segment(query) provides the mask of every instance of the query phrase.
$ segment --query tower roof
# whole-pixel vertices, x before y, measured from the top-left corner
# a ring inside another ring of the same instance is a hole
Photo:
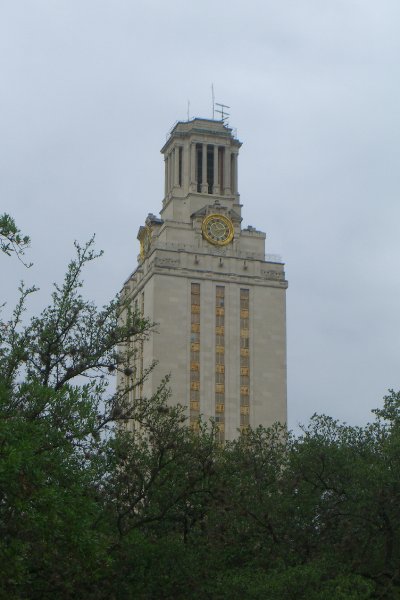
[[[188,121],[177,121],[170,131],[166,142],[161,150],[162,154],[166,151],[173,139],[180,138],[186,138],[193,135],[200,136],[215,136],[221,138],[230,139],[235,146],[240,147],[242,144],[236,137],[233,129],[225,125],[223,121],[196,117]]]

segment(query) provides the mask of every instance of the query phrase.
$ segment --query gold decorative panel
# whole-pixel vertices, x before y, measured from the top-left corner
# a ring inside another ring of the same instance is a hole
[[[249,290],[245,289],[240,289],[240,320],[239,324],[240,330],[240,413],[240,425],[241,431],[245,431],[249,425],[249,419],[250,409],[249,405],[250,385],[250,337],[250,319]]]
[[[201,306],[200,283],[191,283],[191,323],[190,366],[190,425],[195,430],[199,429],[198,417],[200,406],[200,332]]]
[[[218,423],[218,432],[219,440],[222,444],[225,440],[225,427],[224,423],[225,415],[225,352],[225,286],[216,286],[215,299],[215,312],[216,316],[215,325],[215,348],[216,352],[215,357],[215,412]]]

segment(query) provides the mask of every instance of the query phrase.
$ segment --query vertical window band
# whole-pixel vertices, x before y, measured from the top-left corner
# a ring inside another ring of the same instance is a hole
[[[195,430],[199,429],[200,398],[200,284],[196,283],[191,283],[191,328],[190,351],[190,425]]]
[[[249,426],[250,404],[249,406],[250,392],[250,355],[249,332],[249,289],[241,289],[240,292],[240,431],[246,431]]]
[[[144,365],[144,356],[143,358],[144,350],[144,341],[142,338],[140,342],[139,353],[139,369],[140,385],[139,389],[140,397],[143,397],[143,387]],[[144,292],[142,292],[141,295],[141,304],[140,309],[141,317],[144,318]]]
[[[225,286],[216,286],[215,344],[215,420],[218,427],[218,436],[221,443],[225,441]]]

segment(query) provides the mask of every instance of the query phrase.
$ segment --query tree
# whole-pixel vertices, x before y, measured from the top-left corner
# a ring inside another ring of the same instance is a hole
[[[130,303],[119,296],[100,309],[83,297],[82,270],[98,256],[91,240],[83,247],[76,245],[76,258],[70,262],[63,282],[55,287],[48,307],[24,324],[24,311],[33,289],[21,288],[21,297],[10,320],[0,324],[0,598],[42,600],[58,598],[165,600],[226,600],[236,598],[255,600],[345,600],[389,599],[400,598],[400,394],[392,392],[385,398],[383,408],[375,411],[375,421],[364,427],[351,427],[324,416],[314,416],[297,438],[280,425],[252,430],[221,446],[214,423],[202,423],[198,433],[187,427],[185,408],[171,402],[167,377],[153,397],[130,400],[132,390],[143,382],[134,379],[131,367],[135,344],[149,336],[154,325],[131,310]],[[118,372],[126,376],[117,390],[109,385],[110,376]],[[129,419],[136,424],[131,433],[123,426]]]
[[[63,284],[55,286],[50,306],[38,317],[33,317],[27,325],[22,324],[27,297],[36,290],[21,288],[21,297],[10,321],[0,325],[0,545],[3,556],[0,567],[2,584],[7,598],[20,597],[41,598],[52,597],[69,598],[87,588],[89,569],[93,597],[99,597],[94,583],[103,577],[108,561],[105,551],[109,547],[102,495],[109,466],[112,429],[118,407],[120,419],[130,417],[123,409],[127,393],[125,389],[107,395],[108,383],[105,376],[116,369],[125,369],[130,356],[129,350],[120,350],[132,336],[145,337],[150,329],[150,322],[133,313],[118,297],[101,309],[83,298],[80,292],[82,285],[81,276],[83,268],[97,257],[91,241],[83,247],[76,244],[77,257],[70,262]],[[120,320],[121,310],[127,314],[124,322]]]
[[[29,236],[23,235],[17,226],[14,219],[8,214],[5,213],[0,216],[0,251],[9,256],[13,253],[27,266],[32,266],[25,263],[22,258],[26,249],[30,246],[30,240]]]
[[[129,303],[118,297],[100,309],[82,297],[82,270],[98,256],[91,240],[84,247],[76,245],[76,258],[70,262],[63,284],[55,284],[50,305],[24,325],[24,312],[29,296],[36,290],[21,288],[21,295],[11,319],[0,326],[0,553],[0,574],[4,598],[111,598],[124,589],[128,595],[139,586],[146,590],[146,582],[132,578],[132,557],[140,557],[152,538],[177,539],[175,546],[180,548],[185,529],[202,516],[201,499],[210,493],[202,485],[212,471],[212,455],[217,446],[213,432],[197,437],[186,427],[183,408],[168,406],[169,391],[167,378],[152,398],[138,398],[134,404],[129,402],[130,392],[143,382],[132,380],[130,365],[134,353],[132,339],[143,340],[149,335],[153,325],[132,310]],[[124,385],[110,392],[109,376],[119,371],[126,375]],[[120,426],[130,418],[140,425],[133,436]]]

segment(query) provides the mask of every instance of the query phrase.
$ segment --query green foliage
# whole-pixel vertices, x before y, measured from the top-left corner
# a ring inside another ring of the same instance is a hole
[[[106,508],[106,484],[116,464],[111,452],[117,436],[112,435],[117,405],[122,419],[128,417],[122,411],[127,392],[123,390],[108,394],[108,382],[105,375],[116,369],[124,369],[130,357],[129,350],[123,350],[123,344],[133,336],[140,338],[147,335],[151,324],[137,315],[131,314],[123,302],[116,299],[100,310],[81,296],[81,273],[86,264],[97,257],[92,240],[82,248],[76,244],[77,257],[70,263],[63,283],[55,286],[50,306],[24,326],[23,319],[26,301],[35,290],[21,288],[21,297],[10,321],[2,323],[0,329],[0,551],[2,555],[0,574],[5,597],[62,598],[76,597],[77,590],[89,597],[100,597],[97,587],[110,563],[109,550],[117,535],[116,523],[103,518]],[[127,318],[121,321],[121,311],[126,311]]]
[[[30,244],[30,238],[27,236],[21,233],[14,220],[10,215],[3,213],[5,214],[0,215],[0,252],[2,252],[9,256],[14,253],[27,267],[32,266],[25,263],[22,258],[23,254]]]
[[[203,423],[198,434],[186,426],[185,408],[171,405],[167,378],[154,396],[129,402],[130,392],[139,384],[128,369],[134,354],[133,340],[141,341],[150,334],[153,325],[133,312],[122,297],[99,309],[82,295],[82,269],[97,257],[92,240],[83,247],[76,245],[76,257],[69,265],[63,283],[55,286],[49,307],[24,325],[24,309],[33,289],[21,288],[21,298],[10,321],[0,324],[0,599],[51,599],[226,600],[230,599],[269,600],[356,600],[400,598],[400,394],[390,391],[374,422],[362,428],[346,426],[326,416],[314,416],[298,438],[279,425],[253,430],[221,447],[213,425]],[[130,383],[114,391],[109,385],[110,373],[123,372]],[[123,424],[131,420],[137,425],[128,433]]]

